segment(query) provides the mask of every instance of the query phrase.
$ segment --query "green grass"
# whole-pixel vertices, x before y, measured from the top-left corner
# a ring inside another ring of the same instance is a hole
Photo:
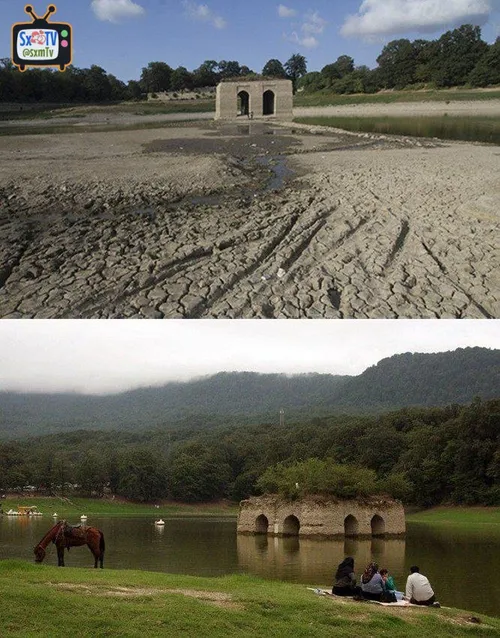
[[[16,510],[18,506],[29,505],[34,505],[44,514],[44,518],[51,521],[52,513],[57,513],[60,518],[75,518],[85,514],[89,517],[102,516],[108,517],[117,516],[160,516],[165,517],[177,515],[188,516],[221,516],[236,517],[238,512],[238,506],[230,504],[211,504],[195,505],[170,503],[166,504],[161,504],[159,509],[155,508],[153,504],[142,504],[106,499],[88,499],[70,497],[70,503],[59,498],[51,497],[29,497],[9,498],[2,501],[2,507],[5,513],[11,509]]]
[[[488,143],[500,145],[500,118],[484,116],[445,116],[420,116],[398,117],[387,116],[371,117],[305,117],[295,118],[294,121],[306,124],[331,127],[358,132],[369,132],[381,134],[407,135],[417,137],[434,138]]]
[[[500,527],[500,508],[463,507],[438,507],[411,514],[406,516],[406,520],[409,522],[448,526],[472,526],[495,525]]]
[[[266,636],[273,638],[294,636],[298,637],[338,638],[348,636],[386,636],[390,638],[419,638],[423,635],[431,635],[435,638],[450,638],[470,636],[498,637],[500,630],[500,620],[481,615],[479,625],[468,622],[469,612],[447,609],[388,609],[365,602],[349,602],[318,596],[302,585],[266,581],[254,577],[237,575],[219,578],[204,578],[135,571],[60,568],[10,560],[0,562],[0,590],[2,594],[0,617],[2,636],[40,637],[99,636],[135,637],[162,636],[245,637]]]
[[[488,91],[473,89],[413,91],[395,91],[372,94],[340,95],[331,93],[295,94],[294,99],[294,107],[321,106],[333,105],[334,106],[360,104],[383,104],[403,102],[424,102],[428,101],[437,102],[472,101],[500,99],[500,88],[496,90],[488,90]]]

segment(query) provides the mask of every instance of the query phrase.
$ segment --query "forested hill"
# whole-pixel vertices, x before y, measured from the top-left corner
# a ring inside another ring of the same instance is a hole
[[[470,402],[476,395],[486,400],[500,396],[500,351],[481,348],[469,348],[441,354],[402,354],[385,359],[356,377],[311,374],[291,376],[278,374],[224,373],[184,383],[170,383],[161,387],[145,388],[109,396],[90,396],[71,394],[24,394],[0,392],[0,438],[11,438],[80,429],[117,429],[137,431],[169,426],[210,427],[216,425],[241,425],[266,421],[277,422],[280,408],[285,408],[287,419],[332,414],[344,411],[363,413],[408,406],[437,406]]]

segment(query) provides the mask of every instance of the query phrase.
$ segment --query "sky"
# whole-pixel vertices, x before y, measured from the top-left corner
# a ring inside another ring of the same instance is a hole
[[[218,320],[123,321],[89,320],[9,320],[0,322],[0,391],[59,392],[66,391],[93,394],[105,394],[177,380],[182,381],[222,371],[276,372],[289,374],[312,372],[348,375],[356,375],[386,357],[407,352],[444,352],[463,347],[477,346],[500,349],[500,321],[476,320],[323,320]]]
[[[56,0],[57,13],[51,19],[69,22],[73,27],[73,64],[83,69],[95,63],[124,81],[140,79],[141,69],[152,61],[165,61],[173,68],[183,66],[192,71],[205,60],[235,60],[257,72],[272,58],[285,62],[294,52],[306,56],[309,71],[318,71],[342,55],[353,56],[356,65],[376,66],[376,59],[386,42],[405,37],[413,40],[418,38],[435,39],[446,31],[466,23],[482,26],[483,39],[492,44],[500,33],[500,0],[288,0],[283,4],[269,0],[210,0],[199,2],[195,0]],[[28,0],[0,0],[0,57],[10,57],[11,24],[31,19],[23,12]],[[39,16],[45,14],[49,1],[33,0],[32,5]]]

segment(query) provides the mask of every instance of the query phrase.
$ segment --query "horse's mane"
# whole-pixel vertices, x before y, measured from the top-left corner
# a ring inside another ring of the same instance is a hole
[[[41,546],[45,548],[51,541],[54,541],[57,535],[56,530],[57,532],[61,529],[64,524],[64,521],[60,521],[53,526],[44,536],[38,544],[37,546]]]

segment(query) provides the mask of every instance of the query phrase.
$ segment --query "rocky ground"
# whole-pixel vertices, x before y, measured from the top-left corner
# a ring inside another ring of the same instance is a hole
[[[207,122],[143,131],[0,136],[0,316],[15,318],[210,318],[351,318],[500,317],[500,298],[498,229],[500,198],[498,147],[349,133],[298,126],[288,127],[264,126],[257,123],[222,126]]]

